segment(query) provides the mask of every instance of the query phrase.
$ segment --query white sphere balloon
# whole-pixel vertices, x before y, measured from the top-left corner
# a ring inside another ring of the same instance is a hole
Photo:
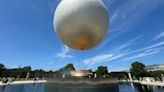
[[[79,50],[85,50],[90,49],[94,47],[99,43],[100,43],[103,38],[107,32],[109,23],[109,18],[107,10],[104,4],[101,0],[62,0],[58,6],[55,13],[54,18],[54,24],[55,30],[58,35],[65,44],[69,47]]]

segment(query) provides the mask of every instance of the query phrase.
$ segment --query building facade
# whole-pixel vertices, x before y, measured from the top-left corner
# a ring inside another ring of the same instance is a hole
[[[164,64],[155,64],[153,65],[147,65],[146,68],[147,71],[160,71],[158,70],[163,71],[164,71]]]

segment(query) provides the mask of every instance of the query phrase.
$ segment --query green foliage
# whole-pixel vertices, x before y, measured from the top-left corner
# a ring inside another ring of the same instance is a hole
[[[149,71],[149,76],[154,77],[161,77],[162,73],[164,76],[164,71]]]
[[[5,68],[4,64],[0,64],[0,69],[5,69]]]
[[[92,72],[92,69],[88,69],[89,72]]]
[[[27,67],[12,69],[7,69],[2,72],[2,77],[10,77],[21,78],[25,78],[27,74],[27,73],[31,72],[31,67],[27,66]]]
[[[63,73],[68,75],[69,71],[75,70],[75,69],[74,65],[70,63],[71,64],[68,64],[64,67],[54,72],[51,70],[52,71],[47,71],[47,72],[41,69],[35,70],[33,72],[30,66],[26,66],[22,68],[9,69],[5,68],[5,65],[1,64],[0,65],[0,77],[10,77],[21,78],[25,79],[27,75],[27,73],[30,73],[30,78],[38,77],[42,77],[53,78],[55,73],[55,77],[57,77],[61,78],[63,74]],[[151,71],[147,72],[145,69],[145,65],[139,62],[135,62],[131,64],[130,73],[131,71],[132,76],[135,76],[138,80],[140,76],[141,77],[145,77],[147,76],[151,77],[154,77],[158,79],[162,79],[161,78],[162,73],[164,76],[164,71]],[[106,77],[108,76],[114,78],[124,79],[128,78],[128,74],[125,72],[116,72],[108,73],[108,67],[106,66],[99,66],[95,72],[97,75],[97,77],[102,78],[105,76]],[[89,69],[90,72],[93,72],[91,71],[93,70]]]
[[[54,72],[54,73],[56,76],[57,77],[62,77],[63,74],[66,74],[70,71],[75,70],[74,65],[70,63],[71,64],[68,64],[64,67]]]
[[[45,71],[41,69],[37,69],[37,70],[32,71],[34,72],[30,72],[34,74],[33,75],[32,77],[40,77],[40,78],[44,77]]]
[[[74,65],[70,63],[71,64],[67,64],[64,68],[66,70],[75,70]]]
[[[30,72],[32,68],[30,66],[26,66],[22,68],[24,70],[28,72]]]
[[[5,66],[6,65],[0,64],[0,77],[2,77],[2,72],[6,69]]]
[[[30,66],[26,66],[22,68],[8,69],[7,70],[3,64],[0,64],[0,77],[9,77],[22,78],[26,78],[27,74],[30,73],[30,76],[28,77],[32,78],[37,77],[42,77],[40,78],[45,77],[49,77],[47,78],[52,77],[50,78],[54,77],[54,74],[60,75],[60,78],[62,74],[67,71],[75,70],[74,66],[72,65],[74,64],[67,64],[66,66],[55,72],[51,71],[53,70],[47,72],[41,69],[39,69],[32,71],[32,68]]]
[[[107,66],[99,66],[96,71],[97,76],[99,77],[103,77],[103,76],[108,74],[108,70]]]
[[[45,71],[41,69],[32,71],[32,68],[30,66],[26,66],[22,68],[7,69],[5,67],[3,64],[0,64],[0,77],[12,77],[20,79],[23,78],[21,79],[25,79],[28,73],[30,74],[30,78],[39,77],[53,77],[54,76],[54,72],[52,71],[45,72]]]
[[[130,71],[132,75],[133,75],[138,79],[140,78],[138,77],[143,77],[148,76],[148,74],[146,70],[145,69],[145,65],[139,62],[135,62],[131,64],[131,66]]]
[[[108,75],[110,75],[110,77],[114,78],[123,79],[127,79],[128,77],[128,73],[126,72],[112,72]]]

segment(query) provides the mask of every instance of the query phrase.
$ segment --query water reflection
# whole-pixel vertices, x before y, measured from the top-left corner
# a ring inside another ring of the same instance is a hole
[[[42,83],[40,84],[26,84],[16,85],[12,85],[0,86],[0,92],[44,92],[45,86],[46,85]]]
[[[119,92],[119,89],[118,84],[106,85],[96,85],[98,86],[93,85],[81,84],[76,84],[72,85],[74,84],[68,84],[64,85],[58,84],[51,83],[47,84],[47,86],[45,92],[110,92],[108,91],[113,92]]]
[[[67,84],[63,85],[54,83],[48,83],[46,84],[43,83],[39,84],[30,84],[18,85],[14,85],[0,86],[0,92],[164,92],[164,88],[160,87],[153,86],[149,86],[137,84],[127,83],[114,84],[106,85],[100,85],[94,86],[96,85],[79,84],[78,85],[76,84]]]
[[[119,86],[119,92],[164,92],[164,88],[163,87],[151,86],[137,84],[127,83],[120,83]]]

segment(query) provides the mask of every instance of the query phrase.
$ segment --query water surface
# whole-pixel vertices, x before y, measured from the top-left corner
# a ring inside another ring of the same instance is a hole
[[[119,86],[119,92],[164,92],[164,87],[152,86],[143,85],[139,84],[127,83],[120,83]]]
[[[92,85],[88,85],[84,84],[78,85],[76,84],[72,85],[74,84],[65,85],[50,83],[44,84],[46,83],[41,83],[39,84],[28,84],[14,85],[0,86],[0,92],[164,92],[164,88],[163,87],[151,86],[147,86],[138,84],[126,83],[115,84],[105,85],[96,85],[98,86]]]

